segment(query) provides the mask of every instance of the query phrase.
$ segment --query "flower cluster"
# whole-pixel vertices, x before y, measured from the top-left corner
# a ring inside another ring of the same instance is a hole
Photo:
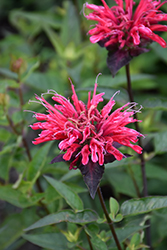
[[[158,24],[162,21],[167,21],[167,15],[158,9],[167,1],[161,3],[161,1],[149,0],[140,0],[140,1],[135,11],[133,11],[133,6],[136,3],[132,0],[125,0],[125,7],[123,0],[115,0],[117,5],[110,8],[108,6],[104,0],[101,0],[104,6],[99,6],[92,4],[85,3],[85,7],[94,11],[88,15],[84,15],[87,19],[96,21],[98,22],[93,29],[90,30],[89,33],[91,35],[90,40],[93,43],[99,42],[103,46],[109,48],[116,45],[119,49],[126,48],[133,48],[140,46],[142,47],[153,41],[159,43],[162,47],[166,47],[166,42],[161,37],[154,33],[154,31],[167,31],[167,25]]]
[[[108,103],[103,108],[100,113],[97,108],[98,103],[103,101],[102,97],[105,93],[96,94],[97,83],[95,85],[93,95],[91,99],[91,92],[88,93],[88,101],[86,105],[78,99],[73,85],[71,85],[73,94],[72,97],[73,105],[69,100],[53,91],[48,91],[49,94],[53,94],[52,99],[57,103],[53,106],[44,99],[43,94],[40,97],[36,95],[36,99],[47,109],[48,114],[36,113],[34,111],[34,116],[39,121],[30,126],[30,127],[35,130],[41,129],[42,131],[33,143],[37,144],[48,141],[57,140],[59,141],[59,147],[61,151],[66,152],[58,157],[65,161],[71,161],[70,169],[74,168],[74,166],[79,167],[79,165],[86,165],[90,162],[98,164],[101,166],[108,162],[112,162],[113,158],[117,160],[122,160],[122,158],[126,156],[117,149],[123,145],[131,148],[135,151],[140,154],[142,150],[140,146],[132,144],[138,142],[138,137],[143,136],[138,132],[131,128],[126,127],[127,124],[136,122],[137,120],[133,118],[135,111],[130,108],[136,104],[128,103],[120,108],[111,113],[111,111],[115,103],[112,97]]]

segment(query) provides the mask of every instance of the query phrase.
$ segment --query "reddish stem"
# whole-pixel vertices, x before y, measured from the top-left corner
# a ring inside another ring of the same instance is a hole
[[[111,219],[109,216],[107,209],[105,205],[105,204],[102,193],[100,187],[99,188],[98,186],[97,191],[100,201],[101,205],[107,220],[109,226],[114,239],[117,246],[118,250],[122,250],[121,246],[115,231],[112,220]]]

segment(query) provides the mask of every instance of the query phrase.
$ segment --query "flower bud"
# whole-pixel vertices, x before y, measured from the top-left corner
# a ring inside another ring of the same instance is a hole
[[[10,67],[11,71],[17,73],[19,75],[23,74],[26,70],[27,69],[27,65],[25,61],[21,58],[16,59],[14,58],[11,59]]]

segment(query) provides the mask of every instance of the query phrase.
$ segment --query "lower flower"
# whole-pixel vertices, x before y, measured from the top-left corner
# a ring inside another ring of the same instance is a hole
[[[36,99],[47,109],[48,114],[38,113],[34,112],[34,117],[39,121],[30,126],[33,130],[41,129],[42,131],[33,143],[37,144],[48,141],[56,140],[60,141],[59,146],[60,150],[65,153],[57,156],[53,159],[51,163],[62,161],[66,161],[70,162],[70,169],[74,169],[79,168],[90,191],[92,197],[94,197],[97,188],[104,171],[104,164],[117,160],[119,161],[129,156],[120,152],[118,148],[123,145],[131,148],[138,153],[141,154],[142,148],[135,144],[142,135],[134,129],[126,127],[126,125],[138,121],[132,117],[136,111],[132,109],[135,105],[135,103],[128,103],[111,113],[111,111],[115,103],[113,96],[100,112],[97,108],[98,103],[103,101],[102,97],[105,93],[96,94],[97,84],[95,83],[93,95],[91,99],[91,92],[88,93],[88,101],[86,105],[78,99],[73,85],[71,85],[73,93],[72,97],[73,105],[69,100],[53,91],[48,91],[48,93],[53,95],[52,99],[57,103],[53,106],[44,99],[43,94],[40,97],[36,95]]]

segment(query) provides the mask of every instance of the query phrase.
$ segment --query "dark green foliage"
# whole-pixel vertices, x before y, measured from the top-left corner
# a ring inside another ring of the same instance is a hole
[[[0,156],[0,250],[8,250],[27,249],[23,246],[27,241],[32,243],[31,250],[36,245],[45,250],[50,249],[72,249],[77,250],[79,246],[88,250],[89,246],[85,233],[89,234],[94,250],[117,249],[108,228],[97,197],[92,201],[83,179],[83,175],[88,188],[90,180],[94,184],[94,170],[85,172],[84,168],[69,171],[69,164],[65,162],[50,163],[53,158],[60,153],[56,142],[48,142],[43,145],[36,146],[31,143],[40,131],[33,131],[29,127],[35,120],[32,113],[27,111],[46,112],[42,105],[28,100],[35,100],[34,94],[46,93],[48,89],[52,89],[68,98],[71,98],[70,77],[80,99],[87,103],[87,92],[93,89],[96,77],[100,72],[97,91],[105,92],[104,101],[108,101],[116,91],[121,90],[115,97],[116,103],[113,110],[128,102],[126,83],[125,69],[123,68],[112,78],[106,63],[107,51],[96,44],[91,44],[86,34],[90,24],[83,16],[82,9],[83,0],[69,1],[24,1],[10,1],[0,1],[1,24],[0,33]],[[139,158],[131,149],[122,147],[120,151],[134,156],[122,160],[106,164],[105,170],[101,167],[97,167],[99,178],[94,187],[90,192],[93,198],[100,181],[110,216],[116,225],[116,232],[121,243],[125,245],[127,250],[133,247],[145,249],[143,234],[146,227],[145,222],[149,215],[151,219],[151,232],[153,247],[159,250],[166,249],[167,241],[167,200],[166,196],[167,170],[167,97],[167,49],[163,49],[158,44],[152,43],[150,51],[132,59],[130,64],[133,91],[136,102],[143,107],[139,115],[141,131],[146,136],[142,139],[144,147],[149,194],[148,198],[137,198],[138,191],[141,195],[143,189]],[[14,64],[20,57],[23,61],[21,67],[14,71]],[[162,34],[163,38],[167,40],[167,34]],[[97,4],[96,0],[88,2]],[[162,7],[167,10],[166,4]],[[103,107],[99,105],[99,110]]]

